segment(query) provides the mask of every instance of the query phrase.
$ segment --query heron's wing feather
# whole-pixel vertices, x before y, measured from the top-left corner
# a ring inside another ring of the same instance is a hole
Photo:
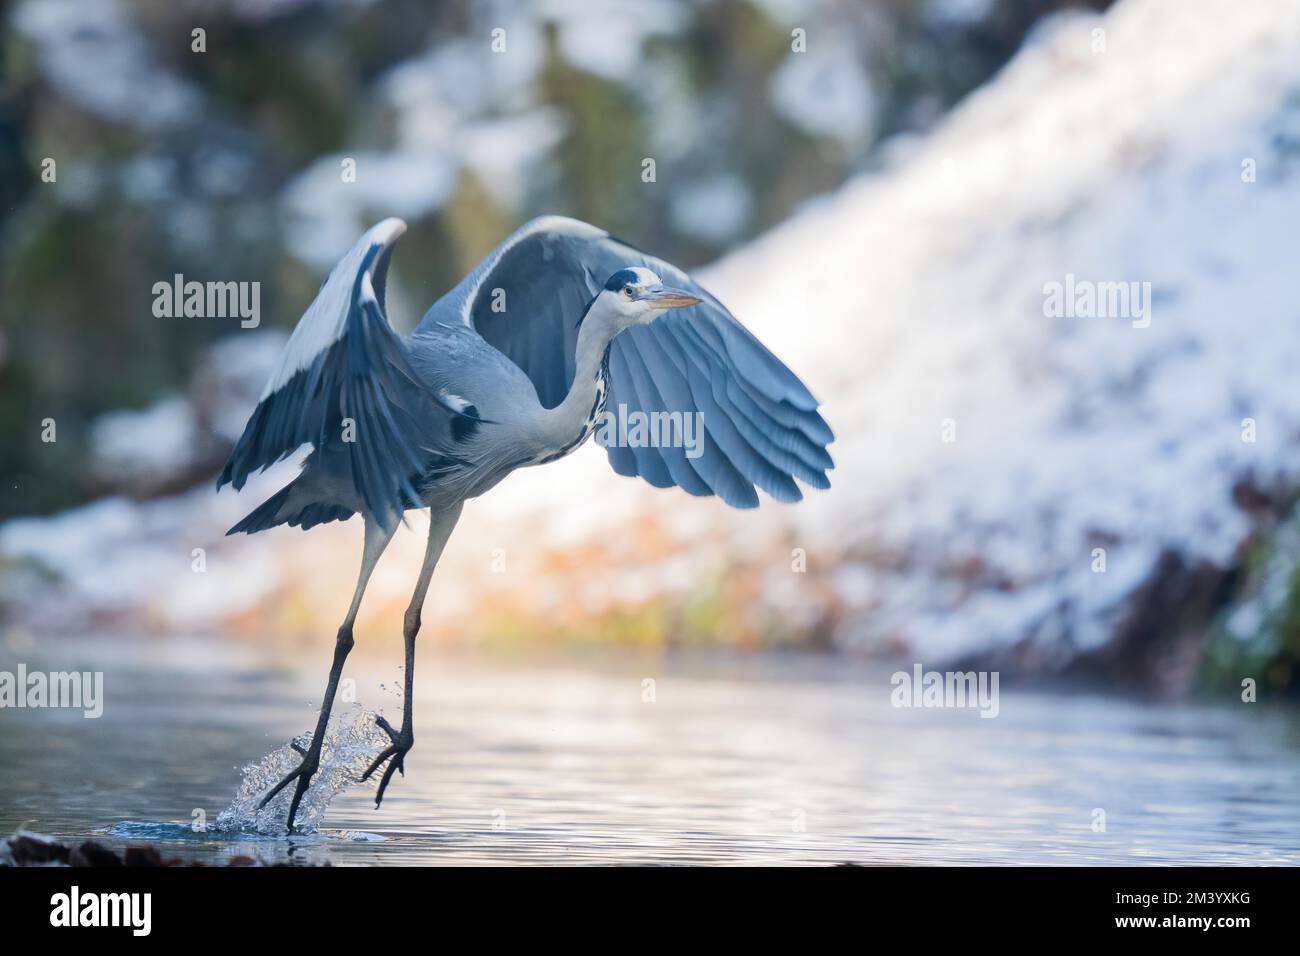
[[[555,216],[529,222],[497,248],[435,311],[452,310],[528,374],[543,405],[554,408],[567,393],[573,378],[578,321],[591,298],[610,275],[626,266],[642,266],[658,273],[666,284],[681,288],[702,299],[698,306],[670,311],[650,324],[629,329],[616,338],[611,348],[609,412],[678,412],[704,424],[701,443],[687,447],[606,447],[613,469],[623,475],[638,475],[655,486],[677,485],[693,495],[716,494],[735,507],[757,505],[756,485],[783,502],[802,497],[795,478],[820,489],[830,486],[825,472],[834,465],[825,447],[834,437],[817,410],[819,404],[799,379],[736,320],[720,301],[677,267],[641,251],[588,224]]]
[[[505,240],[431,310],[424,322],[459,319],[519,365],[531,380],[544,407],[554,407],[564,398],[573,376],[578,321],[600,286],[583,269],[587,256],[601,252],[600,243],[609,237],[603,230],[576,220],[553,216],[530,221]]]
[[[447,454],[451,448],[450,422],[459,412],[427,388],[411,367],[406,343],[391,326],[384,309],[384,285],[391,248],[406,226],[398,219],[389,219],[370,229],[333,269],[293,332],[264,391],[217,482],[242,488],[249,474],[281,460],[305,443],[339,449],[346,457],[351,481],[367,513],[391,528],[405,508],[420,504],[413,484],[433,454]]]

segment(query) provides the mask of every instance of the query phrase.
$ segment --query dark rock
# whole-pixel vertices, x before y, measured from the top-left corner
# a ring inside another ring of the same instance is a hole
[[[159,867],[173,865],[179,861],[165,861],[157,849],[149,846],[143,847],[127,847],[124,857],[126,866],[143,867]]]
[[[1181,696],[1191,687],[1209,635],[1210,623],[1231,599],[1240,577],[1240,568],[1221,568],[1209,562],[1188,562],[1175,551],[1166,551],[1159,559],[1151,576],[1133,597],[1127,617],[1118,628],[1113,639],[1101,648],[1081,654],[1066,669],[1065,674],[1113,687],[1149,692],[1166,699]]]
[[[16,866],[44,865],[54,863],[68,864],[71,853],[69,848],[51,839],[33,834],[19,833],[8,841],[10,856]]]
[[[122,860],[117,854],[107,847],[97,842],[87,840],[72,850],[68,861],[70,866],[85,867],[119,867],[123,865]]]
[[[18,832],[5,839],[0,839],[0,866],[47,866],[60,864],[73,867],[170,867],[189,866],[204,867],[210,865],[200,862],[189,863],[181,858],[165,858],[158,849],[152,846],[127,847],[121,855],[111,848],[94,840],[85,840],[75,846],[65,844],[54,838],[27,832]],[[229,858],[223,865],[231,867],[256,867],[264,864],[254,856],[236,855]],[[301,866],[329,865],[293,862],[279,865]]]

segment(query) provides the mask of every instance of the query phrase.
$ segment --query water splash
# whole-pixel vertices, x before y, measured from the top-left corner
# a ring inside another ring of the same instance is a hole
[[[304,833],[315,833],[331,801],[345,788],[360,783],[360,777],[390,741],[376,723],[377,713],[352,703],[337,705],[326,728],[319,767],[301,801],[295,821],[295,830]],[[243,768],[241,784],[232,804],[217,817],[213,829],[221,833],[252,832],[264,835],[283,835],[295,784],[290,782],[263,810],[258,807],[266,793],[300,764],[302,758],[288,742],[269,753],[258,762]],[[305,749],[311,744],[311,733],[304,733],[291,742]]]

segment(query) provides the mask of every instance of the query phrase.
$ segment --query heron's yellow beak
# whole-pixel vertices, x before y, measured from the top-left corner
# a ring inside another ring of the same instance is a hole
[[[692,306],[698,304],[701,299],[683,290],[667,287],[661,287],[647,292],[643,297],[656,308],[665,310]]]

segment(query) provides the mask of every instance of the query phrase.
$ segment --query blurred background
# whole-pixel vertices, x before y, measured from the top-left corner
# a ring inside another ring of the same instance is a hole
[[[599,447],[517,474],[467,509],[436,574],[423,620],[416,750],[379,816],[355,793],[330,810],[343,827],[391,827],[390,843],[348,843],[330,858],[366,862],[610,860],[1296,862],[1300,737],[1293,703],[1300,690],[1300,401],[1294,230],[1300,214],[1300,4],[1189,0],[772,0],[426,3],[409,0],[22,0],[5,6],[0,62],[0,666],[103,669],[109,694],[103,721],[55,711],[7,712],[0,722],[0,832],[27,824],[72,834],[108,824],[111,839],[172,840],[198,854],[247,852],[155,825],[221,806],[236,787],[236,766],[309,725],[360,551],[359,521],[226,539],[224,531],[294,475],[290,459],[235,493],[212,486],[290,331],[332,264],[369,225],[394,214],[411,224],[393,257],[388,312],[402,330],[521,222],[547,212],[584,218],[692,271],[811,386],[837,436],[832,490],[745,513],[613,475]],[[354,700],[396,713],[401,620],[423,549],[424,516],[413,514],[379,565],[358,621]],[[997,721],[890,707],[891,669],[995,670],[1008,694]],[[185,280],[260,283],[261,322],[154,316],[154,285]],[[1142,320],[1051,316],[1048,288],[1077,280],[1148,288]],[[370,715],[345,710],[339,740],[374,732]]]
[[[1040,14],[1066,4],[1047,2],[721,3],[633,2],[452,3],[263,1],[190,3],[55,1],[13,4],[5,22],[2,163],[6,307],[4,429],[21,439],[3,448],[3,472],[19,479],[6,493],[0,514],[50,513],[107,493],[157,494],[175,490],[221,461],[225,440],[218,430],[208,448],[190,449],[192,471],[126,477],[113,467],[86,468],[92,453],[105,451],[100,416],[188,392],[212,347],[234,331],[218,322],[160,323],[151,312],[153,282],[178,272],[196,278],[241,277],[262,282],[267,326],[290,330],[327,270],[373,220],[394,214],[410,221],[400,282],[408,325],[524,219],[552,211],[587,219],[694,268],[789,218],[801,205],[879,162],[881,143],[929,130],[957,100],[986,80],[1010,57]],[[26,426],[32,408],[59,419],[57,453]],[[657,188],[645,188],[640,175],[644,156],[657,163]],[[795,28],[819,37],[803,55],[793,55]],[[341,182],[342,159],[357,163],[356,183]],[[58,164],[53,184],[40,179],[47,156]]]
[[[327,644],[355,570],[358,523],[224,540],[221,532],[293,473],[289,463],[239,496],[210,487],[285,338],[329,267],[370,223],[397,214],[412,225],[395,257],[390,312],[403,329],[523,220],[547,212],[583,217],[700,274],[813,388],[838,436],[833,491],[745,515],[613,476],[594,447],[553,468],[520,474],[468,512],[441,569],[426,619],[437,640],[466,645],[787,648],[1000,667],[1011,678],[1077,677],[1158,697],[1237,688],[1242,675],[1291,694],[1300,643],[1296,498],[1300,401],[1289,384],[1299,342],[1286,258],[1300,152],[1300,88],[1293,73],[1294,5],[1231,14],[1219,3],[944,0],[493,3],[27,0],[5,14],[0,108],[0,424],[0,607],[13,634],[116,630]],[[1152,283],[1152,323],[1043,317],[1044,285],[1066,277]],[[154,317],[153,285],[185,279],[260,282],[262,321]],[[421,546],[419,515],[385,560],[362,617],[381,629],[399,621]]]

